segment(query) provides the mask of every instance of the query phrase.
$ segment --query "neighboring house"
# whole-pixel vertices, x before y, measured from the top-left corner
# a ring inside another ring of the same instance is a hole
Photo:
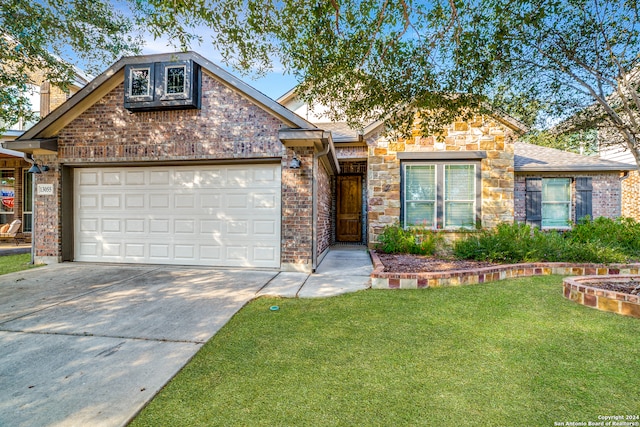
[[[619,216],[620,177],[630,166],[514,143],[522,126],[506,117],[478,117],[471,121],[452,124],[441,141],[433,137],[384,138],[382,123],[373,123],[357,133],[342,123],[332,123],[297,100],[293,91],[277,103],[194,52],[123,58],[15,141],[7,143],[9,148],[33,155],[37,162],[51,169],[37,176],[35,258],[37,262],[84,261],[256,267],[313,271],[333,242],[374,243],[384,226],[395,223],[416,223],[454,231],[462,227],[492,227],[503,221],[525,220],[549,228],[562,228],[583,215]]]
[[[22,231],[28,235],[32,229],[32,175],[27,173],[33,161],[24,153],[0,148],[0,224],[6,224],[15,219],[20,219],[22,223]],[[32,73],[29,93],[26,94],[29,99],[34,113],[40,118],[45,116],[68,99],[72,95],[80,90],[90,80],[78,70],[74,79],[67,92],[52,85],[44,79],[44,74],[40,72]],[[8,124],[7,128],[0,136],[0,144],[14,140],[22,134],[38,120],[30,121],[20,120],[16,123]]]

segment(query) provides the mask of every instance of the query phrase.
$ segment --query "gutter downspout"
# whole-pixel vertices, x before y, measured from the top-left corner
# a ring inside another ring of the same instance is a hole
[[[328,139],[329,132],[323,132],[323,136],[321,140],[323,147],[322,151],[315,154],[314,153],[312,169],[313,167],[312,177],[313,181],[312,190],[312,263],[312,272],[315,272],[317,265],[317,212],[317,186],[316,165],[319,164],[319,158],[328,154],[330,150],[331,146]]]

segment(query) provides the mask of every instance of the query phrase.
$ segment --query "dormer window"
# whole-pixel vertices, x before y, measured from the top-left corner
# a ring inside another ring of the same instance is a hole
[[[132,111],[143,111],[200,108],[200,66],[189,59],[184,61],[160,62],[141,64],[133,64],[125,66],[125,84],[124,107]]]
[[[164,83],[165,85],[165,94],[168,95],[184,95],[186,89],[185,80],[186,70],[186,66],[169,66],[165,68],[165,74],[166,78]]]
[[[131,97],[139,97],[141,96],[146,97],[150,95],[151,89],[151,82],[150,78],[151,70],[150,68],[130,68],[130,85],[129,89]]]

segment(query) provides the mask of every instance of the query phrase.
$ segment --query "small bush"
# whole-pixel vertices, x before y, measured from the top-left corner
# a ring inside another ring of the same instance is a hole
[[[378,237],[378,250],[387,253],[403,253],[425,255],[433,255],[436,251],[443,240],[442,237],[435,232],[422,226],[415,226],[404,228],[397,224],[386,226]]]
[[[593,220],[587,219],[582,221],[567,233],[567,238],[575,243],[612,249],[633,259],[640,259],[640,223],[632,218],[627,218],[623,217],[614,219],[600,217]]]
[[[542,231],[524,224],[501,223],[494,229],[483,231],[479,234],[470,236],[455,243],[453,249],[455,256],[459,258],[508,263],[531,262],[579,262],[602,263],[621,263],[640,259],[640,223],[630,218],[621,218],[615,219],[599,218],[593,221],[587,219],[566,232],[553,231]]]

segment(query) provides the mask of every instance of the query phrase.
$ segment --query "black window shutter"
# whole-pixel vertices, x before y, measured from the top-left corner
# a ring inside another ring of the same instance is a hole
[[[542,178],[526,178],[526,195],[525,199],[526,203],[526,223],[532,226],[541,227],[542,213]]]
[[[592,177],[580,177],[575,179],[576,187],[576,222],[577,222],[587,216],[592,217]]]

